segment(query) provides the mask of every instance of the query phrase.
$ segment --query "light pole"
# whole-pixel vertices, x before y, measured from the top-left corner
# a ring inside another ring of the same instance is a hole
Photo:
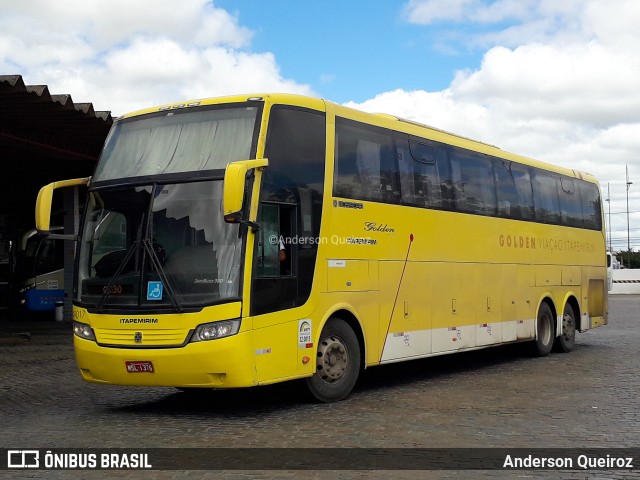
[[[628,243],[627,264],[627,268],[631,268],[630,261],[630,250],[631,252],[630,243],[629,212],[629,187],[634,183],[629,180],[628,165],[626,165],[626,188],[627,218]]]
[[[612,243],[611,222],[611,207],[610,190],[610,186],[608,182],[607,187],[607,191],[608,195],[606,199],[605,200],[608,204],[608,234],[609,252],[612,253]]]

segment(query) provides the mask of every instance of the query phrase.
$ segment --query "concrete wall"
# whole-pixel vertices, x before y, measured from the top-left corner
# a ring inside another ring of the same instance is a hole
[[[640,269],[618,269],[616,270],[612,270],[613,274],[613,284],[612,289],[608,292],[611,294],[640,294]]]

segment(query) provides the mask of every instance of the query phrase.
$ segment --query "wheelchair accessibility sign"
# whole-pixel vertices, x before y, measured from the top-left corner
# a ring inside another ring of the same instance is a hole
[[[158,281],[149,281],[147,287],[147,300],[149,301],[162,300],[163,292],[163,286],[162,282]]]

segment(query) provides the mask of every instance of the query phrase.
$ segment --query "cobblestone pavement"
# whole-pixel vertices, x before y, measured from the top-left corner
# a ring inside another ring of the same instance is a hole
[[[243,390],[206,392],[196,395],[167,388],[127,388],[83,383],[76,369],[69,324],[41,320],[21,323],[0,320],[0,448],[80,448],[207,447],[456,448],[490,447],[503,448],[640,448],[640,296],[611,295],[609,325],[577,336],[576,349],[569,354],[553,354],[544,358],[532,358],[522,353],[522,347],[517,345],[372,368],[364,373],[351,396],[345,401],[327,405],[310,403],[298,382]],[[0,471],[7,478],[255,478],[527,478],[640,478],[640,471],[406,471],[157,471],[151,472],[129,471],[13,471]]]

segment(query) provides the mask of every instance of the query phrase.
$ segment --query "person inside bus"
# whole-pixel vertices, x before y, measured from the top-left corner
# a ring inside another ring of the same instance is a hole
[[[278,258],[280,267],[280,275],[291,275],[291,263],[289,260],[289,256],[286,249],[285,245],[281,237],[279,244]]]

